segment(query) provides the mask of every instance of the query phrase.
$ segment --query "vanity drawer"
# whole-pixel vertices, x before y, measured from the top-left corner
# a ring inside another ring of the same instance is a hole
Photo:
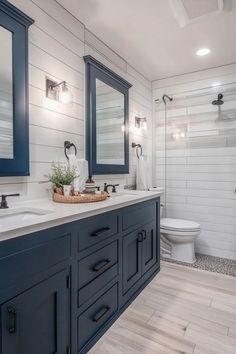
[[[1,281],[0,288],[4,288],[10,285],[20,283],[28,278],[33,278],[37,274],[46,270],[54,266],[59,263],[64,261],[70,257],[70,235],[66,235],[57,239],[37,245],[37,246],[22,250],[7,257],[0,259],[0,277]]]
[[[81,221],[80,224],[78,234],[78,249],[79,251],[83,250],[100,242],[118,233],[118,215],[113,212],[111,213],[106,213],[95,216]]]
[[[108,322],[116,312],[118,309],[118,285],[116,284],[102,296],[90,307],[78,318],[78,351],[82,349],[85,344]]]
[[[78,306],[80,306],[86,301],[94,295],[100,290],[116,276],[118,275],[118,241],[116,241],[99,250],[87,257],[81,260],[78,264],[78,286],[79,290],[78,295]]]
[[[138,206],[131,207],[126,209],[126,211],[122,216],[122,230],[124,231],[128,229],[133,229],[141,225],[146,224],[150,221],[156,219],[156,203],[152,203],[145,206]]]
[[[96,278],[101,276],[109,269],[118,262],[118,248],[117,241],[116,241],[93,253],[87,257],[78,262],[78,285],[80,289]]]

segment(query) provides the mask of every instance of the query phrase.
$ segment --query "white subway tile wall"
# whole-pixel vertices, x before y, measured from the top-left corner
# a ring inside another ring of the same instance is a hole
[[[69,13],[54,0],[10,0],[11,3],[34,19],[36,23],[30,28],[29,39],[29,97],[30,105],[29,109],[30,131],[30,177],[24,177],[0,178],[0,193],[21,192],[21,199],[34,199],[48,196],[50,185],[41,183],[48,179],[44,176],[49,173],[52,161],[66,162],[63,149],[64,140],[71,140],[78,148],[80,158],[84,157],[84,144],[85,140],[84,133],[84,84],[85,80],[83,56],[90,54],[102,62],[132,84],[133,86],[130,90],[130,144],[134,141],[143,145],[144,153],[148,155],[150,166],[152,162],[152,142],[150,138],[152,129],[151,83],[122,58],[86,29],[84,25]],[[45,77],[53,78],[57,81],[66,80],[73,93],[73,105],[65,105],[46,99]],[[102,185],[104,181],[115,183],[133,185],[135,181],[136,159],[135,151],[130,148],[130,174],[124,175],[94,176],[98,183]],[[137,130],[134,125],[135,115],[144,116],[148,118],[148,131]]]
[[[153,137],[155,146],[155,158],[153,176],[157,186],[165,187],[166,216],[187,219],[199,222],[202,227],[202,232],[196,243],[196,252],[227,258],[236,259],[236,196],[235,192],[236,186],[236,65],[229,65],[224,67],[162,80],[153,82],[153,99],[160,98],[165,93],[173,97],[173,101],[167,104],[166,127],[164,104],[158,103],[154,105],[154,116],[156,127]],[[221,91],[224,96],[224,104],[219,108],[211,103]]]
[[[150,167],[153,161],[153,176],[154,184],[167,188],[165,197],[167,216],[192,219],[201,223],[203,231],[197,242],[197,251],[212,255],[236,259],[236,198],[235,194],[236,182],[236,64],[219,68],[157,81],[152,83],[146,79],[128,63],[93,34],[80,22],[54,0],[10,0],[13,4],[35,20],[35,24],[30,28],[29,41],[30,159],[30,177],[12,177],[0,178],[0,193],[21,192],[21,199],[34,199],[48,196],[50,185],[44,183],[53,161],[66,162],[63,150],[64,140],[70,140],[77,145],[80,158],[84,157],[84,144],[85,140],[84,127],[84,84],[85,80],[83,56],[90,54],[116,72],[133,85],[130,91],[130,146],[132,141],[143,144],[144,154],[148,155]],[[66,80],[73,93],[73,104],[68,106],[48,100],[45,96],[45,77],[57,80]],[[95,176],[98,183],[102,185],[104,181],[131,185],[135,184],[136,160],[135,151],[130,148],[130,173],[126,175]],[[175,98],[168,106],[167,126],[165,127],[165,115],[163,103],[154,104],[154,99],[162,97],[164,92]],[[135,128],[134,122],[135,116],[147,117],[148,123],[147,131]],[[219,115],[218,108],[210,103],[222,90],[225,102]]]

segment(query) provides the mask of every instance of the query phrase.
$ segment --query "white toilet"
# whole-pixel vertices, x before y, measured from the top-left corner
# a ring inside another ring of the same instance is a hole
[[[199,235],[201,231],[200,224],[195,222],[186,220],[169,218],[161,218],[160,223],[160,227],[161,239],[164,244],[164,248],[166,246],[170,248],[169,253],[169,258],[175,260],[189,263],[193,263],[196,261],[195,257],[195,253],[194,244],[195,240]]]

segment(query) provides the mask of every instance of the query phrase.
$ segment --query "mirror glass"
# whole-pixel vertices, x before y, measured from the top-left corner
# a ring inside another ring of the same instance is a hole
[[[96,79],[96,150],[97,154],[96,159],[97,164],[121,165],[125,165],[125,150],[124,141],[125,131],[124,94],[116,90],[98,79]]]
[[[0,158],[7,159],[13,159],[13,88],[12,55],[12,32],[11,32],[0,26]]]

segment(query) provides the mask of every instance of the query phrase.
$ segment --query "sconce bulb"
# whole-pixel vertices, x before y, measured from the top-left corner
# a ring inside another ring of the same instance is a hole
[[[71,92],[65,82],[62,87],[60,92],[59,93],[59,101],[64,104],[68,104],[72,103],[73,97]]]
[[[144,128],[142,129],[147,130],[147,119],[146,117],[140,118],[142,117],[135,116],[135,128]]]
[[[122,132],[125,132],[125,125],[123,124],[121,128]]]

